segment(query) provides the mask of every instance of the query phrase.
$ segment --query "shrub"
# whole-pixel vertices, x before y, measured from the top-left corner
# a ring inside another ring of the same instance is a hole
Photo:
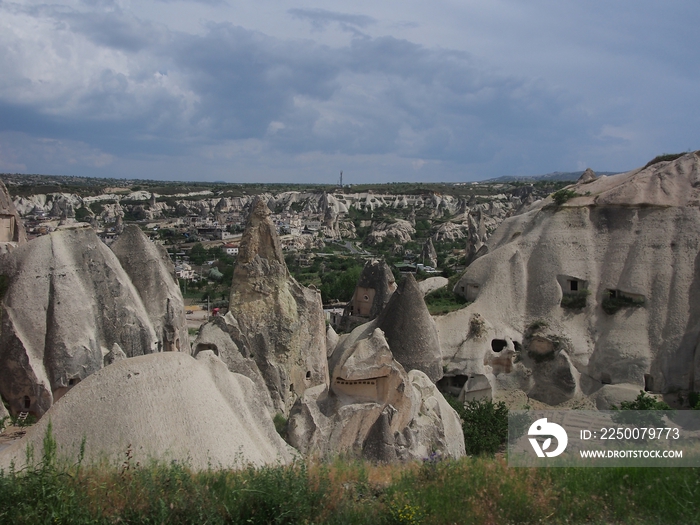
[[[483,399],[468,401],[461,403],[455,397],[447,398],[449,403],[457,412],[462,421],[462,428],[465,440],[466,453],[470,455],[493,455],[506,444],[508,436],[508,410],[504,402],[493,403],[491,400]]]
[[[451,286],[447,286],[431,292],[425,296],[425,303],[431,315],[439,315],[463,308],[467,303],[466,298],[453,292]]]
[[[643,299],[636,299],[618,294],[616,297],[607,296],[603,300],[601,305],[603,310],[609,315],[613,315],[622,308],[629,307],[637,308],[638,307],[643,307],[645,303]]]
[[[578,196],[577,193],[571,190],[562,189],[552,194],[552,197],[556,205],[560,206],[572,198]]]
[[[587,298],[590,294],[590,290],[585,289],[574,292],[566,293],[562,296],[561,305],[564,308],[575,310],[579,310],[585,308],[587,302]]]
[[[621,402],[619,407],[614,405],[610,408],[615,411],[621,411],[617,414],[613,414],[612,420],[620,424],[629,424],[653,426],[656,427],[664,426],[662,419],[664,415],[671,417],[674,412],[668,404],[660,401],[641,390],[639,394],[633,401],[625,401]],[[633,414],[625,413],[625,411],[635,411]],[[639,411],[648,412],[640,414]]]
[[[686,154],[684,153],[679,153],[669,154],[665,153],[657,156],[647,163],[644,167],[645,168],[661,162],[670,161],[675,160]]]
[[[690,392],[688,398],[690,408],[696,410],[700,410],[700,393],[696,392]]]

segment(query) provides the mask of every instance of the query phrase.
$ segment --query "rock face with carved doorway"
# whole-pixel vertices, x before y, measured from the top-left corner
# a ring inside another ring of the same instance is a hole
[[[0,255],[8,252],[20,245],[27,242],[24,226],[19,214],[16,209],[4,184],[0,180]]]
[[[397,287],[393,273],[384,260],[373,259],[366,262],[360,275],[352,297],[345,308],[340,323],[340,328],[344,331],[349,331],[359,325],[375,319],[385,307]]]
[[[433,451],[451,457],[458,457],[464,454],[464,440],[458,417],[425,374],[417,370],[407,373],[402,365],[395,360],[386,338],[375,320],[358,327],[349,334],[342,337],[329,359],[331,374],[331,387],[320,386],[309,389],[295,405],[289,418],[288,433],[290,442],[305,455],[331,457],[341,454],[381,461],[390,461],[427,458]]]
[[[693,152],[620,175],[593,177],[590,173],[579,182],[505,220],[488,240],[488,253],[472,262],[453,289],[473,302],[464,309],[436,318],[447,376],[487,377],[495,398],[512,391],[550,405],[580,403],[605,405],[616,396],[600,393],[643,389],[667,395],[669,403],[679,397],[674,392],[700,391],[700,353],[696,350],[700,337],[700,275],[697,270],[700,233],[700,155]],[[483,332],[476,338],[469,330],[470,321],[477,314],[483,321]],[[500,352],[491,344],[495,340],[507,342]]]

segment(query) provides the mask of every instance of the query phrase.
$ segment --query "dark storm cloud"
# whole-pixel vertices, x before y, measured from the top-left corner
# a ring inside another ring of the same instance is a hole
[[[380,156],[461,166],[476,165],[498,170],[536,173],[544,157],[554,169],[567,167],[604,142],[618,146],[630,141],[625,126],[638,105],[622,96],[610,102],[604,114],[588,110],[582,97],[540,78],[503,74],[467,52],[428,46],[389,36],[372,37],[360,32],[378,23],[373,17],[315,9],[291,9],[286,12],[320,30],[334,24],[352,32],[333,48],[307,39],[277,38],[228,23],[205,23],[195,34],[173,31],[157,21],[147,21],[107,0],[83,0],[84,6],[100,5],[97,11],[43,6],[22,8],[24,13],[45,24],[39,45],[26,39],[26,59],[13,61],[13,54],[25,44],[24,39],[0,49],[0,65],[6,73],[0,80],[0,131],[79,142],[119,159],[140,159],[151,155],[163,159],[197,158],[206,147],[209,153],[237,141],[253,141],[263,154],[290,160],[304,155],[347,156]],[[31,79],[21,65],[45,55],[53,57],[42,66],[56,70]],[[75,82],[62,70],[61,61],[74,55],[82,78]],[[654,54],[660,61],[676,44]],[[633,45],[621,42],[620,50],[632,51]],[[604,32],[610,42],[624,38]]]
[[[148,56],[127,75],[104,67],[76,102],[76,112],[58,117],[39,105],[0,104],[1,129],[79,140],[117,156],[138,155],[146,150],[165,154],[226,140],[259,139],[272,149],[292,155],[314,152],[329,154],[396,154],[406,157],[462,162],[486,161],[507,143],[520,141],[529,144],[555,140],[565,125],[571,137],[584,134],[587,123],[574,121],[566,112],[572,101],[562,99],[542,86],[489,73],[467,53],[430,48],[392,37],[354,38],[349,45],[334,49],[308,41],[281,40],[228,24],[211,24],[203,36],[172,33],[117,10],[108,13],[57,12],[52,15],[58,25],[85,36],[100,47],[120,50],[134,57]],[[195,100],[188,104],[166,89],[157,86],[138,90],[156,75],[177,76],[183,90],[191,92]],[[315,10],[293,10],[296,15],[363,26],[372,22],[370,18]]]

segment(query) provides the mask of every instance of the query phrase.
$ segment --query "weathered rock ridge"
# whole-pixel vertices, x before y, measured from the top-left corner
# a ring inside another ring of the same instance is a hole
[[[184,302],[175,275],[174,266],[164,248],[151,242],[137,225],[128,225],[118,239],[111,247],[138,292],[147,311],[158,338],[158,351],[189,351],[189,338],[185,315]]]
[[[40,417],[65,392],[94,372],[123,356],[131,357],[158,351],[163,326],[176,326],[166,319],[157,331],[152,323],[159,305],[145,306],[140,294],[114,253],[101,242],[91,228],[83,224],[74,224],[22,245],[2,258],[2,273],[10,284],[2,301],[2,330],[0,334],[0,395],[7,400],[13,413],[28,411]],[[136,246],[147,251],[138,257],[149,270],[145,273],[164,282],[168,279],[174,281],[165,268],[157,269],[164,261],[150,256],[147,247]],[[170,315],[174,323],[182,314],[182,298],[175,284],[175,289],[158,292],[161,298],[169,297]],[[144,298],[155,298],[146,286],[142,292]],[[189,352],[186,335],[180,341]]]
[[[677,159],[616,176],[594,178],[591,174],[568,188],[579,195],[558,206],[550,198],[535,204],[527,212],[505,220],[488,241],[488,253],[472,262],[454,290],[475,302],[463,309],[436,319],[447,375],[461,381],[463,396],[472,391],[494,392],[522,391],[547,404],[557,404],[586,395],[605,408],[612,392],[635,393],[642,389],[660,393],[700,391],[700,354],[697,350],[700,336],[700,159],[695,152]]]

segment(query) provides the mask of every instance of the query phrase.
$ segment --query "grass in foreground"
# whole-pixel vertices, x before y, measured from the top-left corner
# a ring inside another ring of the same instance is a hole
[[[687,524],[700,522],[700,469],[612,468],[606,469],[578,468],[543,469],[508,468],[503,458],[465,458],[459,461],[430,462],[401,465],[377,465],[356,461],[339,461],[329,464],[298,464],[288,467],[249,468],[242,470],[193,472],[178,463],[134,467],[127,461],[120,469],[76,466],[58,467],[53,457],[45,458],[34,469],[0,474],[0,523],[29,524],[110,524],[117,523],[170,524],[279,523],[407,524],[602,523]]]

